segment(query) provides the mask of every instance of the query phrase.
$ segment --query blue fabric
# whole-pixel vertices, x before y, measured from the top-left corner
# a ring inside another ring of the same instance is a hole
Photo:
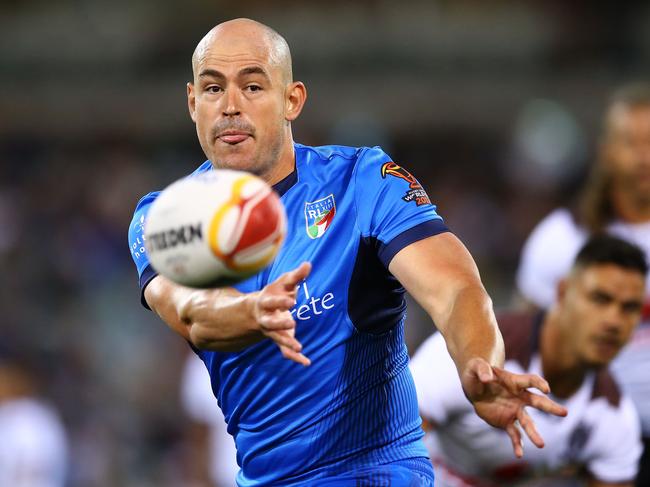
[[[241,470],[237,480],[239,486],[279,485],[328,485],[367,485],[326,482],[347,481],[362,472],[368,478],[387,472],[386,464],[398,469],[389,474],[407,480],[410,470],[425,475],[416,468],[406,467],[400,462],[428,462],[422,436],[414,384],[407,366],[408,357],[403,334],[404,313],[403,290],[386,269],[395,253],[415,241],[447,230],[418,182],[379,148],[354,148],[338,146],[312,147],[295,144],[296,166],[294,173],[276,185],[286,209],[288,220],[287,240],[272,264],[260,273],[235,286],[242,292],[257,291],[303,261],[313,262],[312,274],[299,286],[296,307],[291,311],[297,322],[296,335],[313,364],[306,368],[283,358],[275,344],[267,340],[235,353],[208,351],[198,352],[210,373],[213,389],[228,424],[228,430],[235,438]],[[378,293],[376,301],[380,307],[386,292],[393,293],[389,312],[364,321],[355,307],[363,293],[364,265],[356,265],[361,261],[375,261],[372,279],[388,282],[366,291]],[[141,224],[156,193],[150,193],[139,202],[129,232],[132,253],[142,284],[149,265],[141,247]],[[213,169],[208,160],[194,174]],[[370,243],[360,256],[361,242]],[[400,481],[389,485],[419,485]]]

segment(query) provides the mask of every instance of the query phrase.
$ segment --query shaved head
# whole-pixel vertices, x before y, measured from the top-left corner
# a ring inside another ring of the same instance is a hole
[[[219,24],[209,31],[198,44],[192,56],[193,80],[187,84],[188,109],[195,124],[200,144],[215,168],[225,168],[248,171],[261,177],[272,184],[287,176],[294,168],[294,149],[290,123],[299,116],[306,99],[306,90],[303,83],[292,79],[291,57],[288,45],[284,38],[270,27],[249,19],[236,19]]]
[[[273,29],[259,22],[244,18],[240,18],[221,23],[212,28],[201,40],[196,47],[192,57],[192,66],[195,81],[198,75],[198,68],[202,60],[209,56],[223,45],[254,45],[259,52],[265,54],[270,65],[279,69],[286,84],[293,82],[291,56],[289,47],[285,39]]]

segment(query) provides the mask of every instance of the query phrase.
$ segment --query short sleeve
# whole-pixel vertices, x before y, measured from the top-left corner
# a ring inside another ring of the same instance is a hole
[[[410,367],[416,387],[419,408],[423,418],[437,425],[444,425],[453,414],[470,411],[471,405],[464,395],[456,367],[448,351],[443,336],[437,332],[425,340],[415,353],[410,363]]]
[[[594,438],[595,448],[595,453],[588,462],[587,469],[595,478],[603,482],[617,483],[631,481],[636,477],[639,461],[643,448],[640,439],[641,431],[637,413],[631,401],[627,397],[623,397],[615,413],[615,417],[606,417],[610,415],[601,415],[598,419],[599,429]]]
[[[146,195],[139,201],[136,207],[133,218],[130,224],[128,236],[131,255],[137,269],[141,291],[141,300],[143,305],[148,308],[146,301],[144,299],[144,290],[146,286],[157,274],[151,266],[148,259],[145,248],[144,228],[146,217],[151,205],[160,193],[154,192]]]
[[[431,202],[425,190],[414,176],[404,168],[392,161],[390,157],[379,148],[367,148],[361,153],[356,165],[354,178],[357,221],[362,237],[375,237],[379,242],[379,256],[386,267],[397,252],[412,243],[430,236],[449,231]]]
[[[565,209],[558,209],[550,214],[539,223],[531,233],[524,245],[516,278],[518,290],[524,298],[541,308],[548,308],[555,302],[556,288],[559,281],[569,272],[576,254],[586,238],[586,234],[575,224],[569,211]]]

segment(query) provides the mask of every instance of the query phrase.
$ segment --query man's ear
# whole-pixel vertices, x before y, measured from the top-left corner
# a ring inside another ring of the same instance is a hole
[[[196,123],[195,113],[196,111],[196,102],[195,95],[194,86],[192,82],[187,82],[187,93],[188,107],[192,121]]]
[[[301,81],[296,81],[287,86],[285,94],[285,119],[290,122],[298,118],[306,101],[307,95],[307,91],[305,86]]]

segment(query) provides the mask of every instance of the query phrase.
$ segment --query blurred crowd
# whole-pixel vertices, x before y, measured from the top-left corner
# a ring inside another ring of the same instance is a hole
[[[650,9],[641,2],[571,2],[500,2],[460,1],[412,2],[412,11],[381,1],[358,2],[344,21],[336,23],[346,2],[283,4],[296,15],[282,14],[261,1],[244,8],[229,2],[186,1],[187,18],[177,18],[175,2],[111,3],[89,0],[76,2],[4,2],[0,7],[0,229],[0,351],[24,366],[35,380],[36,394],[60,416],[68,441],[68,487],[160,487],[185,485],[192,441],[188,436],[190,418],[180,405],[181,374],[188,347],[140,305],[139,290],[127,243],[127,228],[139,197],[184,175],[204,160],[185,110],[184,89],[193,45],[212,24],[240,14],[263,20],[284,33],[295,50],[296,76],[306,81],[310,94],[305,115],[295,125],[296,140],[308,144],[379,145],[418,177],[452,230],[466,243],[479,265],[483,279],[498,308],[513,306],[516,270],[523,242],[538,221],[557,206],[571,204],[591,162],[608,93],[621,82],[645,77],[650,65]],[[411,351],[431,332],[431,324],[413,307],[407,329]]]

